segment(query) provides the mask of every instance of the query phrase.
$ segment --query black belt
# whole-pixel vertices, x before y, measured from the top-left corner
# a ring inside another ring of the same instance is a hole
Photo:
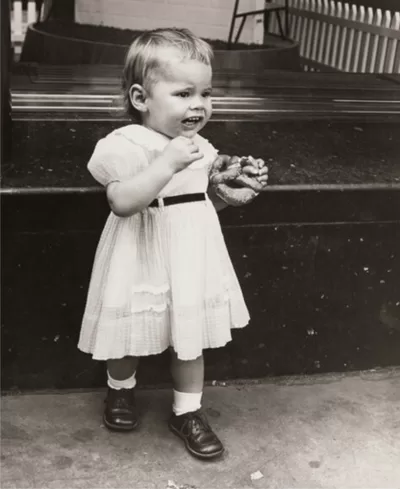
[[[153,200],[148,206],[155,207],[160,207],[178,204],[185,203],[200,201],[205,201],[206,197],[205,193],[192,193],[188,194],[184,194],[175,196],[171,196],[163,198]]]

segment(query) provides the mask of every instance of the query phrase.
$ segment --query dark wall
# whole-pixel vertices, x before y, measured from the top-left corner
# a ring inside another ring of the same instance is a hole
[[[258,203],[242,209],[228,209],[221,213],[224,235],[252,317],[250,325],[243,330],[233,332],[233,341],[223,348],[206,352],[206,376],[207,380],[357,370],[399,364],[400,338],[400,221],[399,190],[377,191],[273,192],[260,196]],[[103,193],[65,195],[3,195],[2,389],[33,389],[104,386],[104,362],[92,362],[89,356],[78,351],[76,346],[95,251],[108,209]],[[169,382],[168,353],[144,359],[139,370],[139,383],[148,385]]]
[[[261,155],[268,163],[270,171],[269,191],[261,194],[251,206],[224,210],[220,215],[224,235],[252,317],[251,323],[246,329],[233,332],[233,341],[223,348],[206,352],[206,376],[208,380],[356,370],[400,364],[400,218],[399,123],[366,123],[352,120],[346,122],[308,121],[212,121],[202,133],[225,154]],[[104,362],[95,362],[76,348],[95,250],[109,210],[103,191],[96,187],[85,166],[97,140],[115,128],[118,122],[19,121],[14,124],[14,163],[5,168],[2,191],[2,385],[4,389],[33,389],[104,386]],[[169,378],[166,354],[145,359],[139,371],[139,381],[146,385],[167,382]]]
[[[10,82],[10,70],[12,61],[10,19],[9,0],[3,0],[1,3],[1,102],[1,153],[2,161],[11,159],[11,105]]]
[[[47,19],[53,20],[74,21],[75,19],[75,0],[52,0],[51,6],[47,15]]]

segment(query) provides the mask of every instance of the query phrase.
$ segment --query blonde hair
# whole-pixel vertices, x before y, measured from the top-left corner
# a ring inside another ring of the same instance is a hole
[[[127,53],[123,73],[122,86],[124,103],[126,111],[133,119],[140,120],[140,115],[132,105],[129,92],[133,84],[139,84],[149,91],[157,79],[157,73],[166,61],[160,58],[160,48],[176,48],[182,55],[182,60],[196,60],[210,66],[213,58],[213,52],[211,46],[205,41],[196,36],[188,29],[168,28],[153,29],[155,30],[146,31],[141,34],[134,40]]]

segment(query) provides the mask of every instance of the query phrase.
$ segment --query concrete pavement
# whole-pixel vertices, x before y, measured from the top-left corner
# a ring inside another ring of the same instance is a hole
[[[212,462],[198,461],[186,453],[180,440],[168,431],[166,421],[169,415],[172,398],[170,389],[138,390],[137,398],[141,413],[141,424],[137,432],[126,434],[111,433],[102,426],[101,417],[104,391],[96,391],[27,393],[4,396],[2,400],[2,426],[1,485],[2,489],[43,488],[49,489],[74,488],[202,489],[216,488],[321,489],[398,489],[400,485],[400,368],[347,374],[281,378],[206,386],[203,404],[212,425],[226,446],[226,453],[221,460]]]

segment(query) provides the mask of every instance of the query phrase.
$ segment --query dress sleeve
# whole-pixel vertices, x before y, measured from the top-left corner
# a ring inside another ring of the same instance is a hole
[[[88,164],[88,169],[91,174],[101,185],[106,186],[113,181],[122,181],[131,178],[144,169],[148,161],[146,153],[142,147],[133,143],[125,138],[117,135],[112,134],[98,141]]]

